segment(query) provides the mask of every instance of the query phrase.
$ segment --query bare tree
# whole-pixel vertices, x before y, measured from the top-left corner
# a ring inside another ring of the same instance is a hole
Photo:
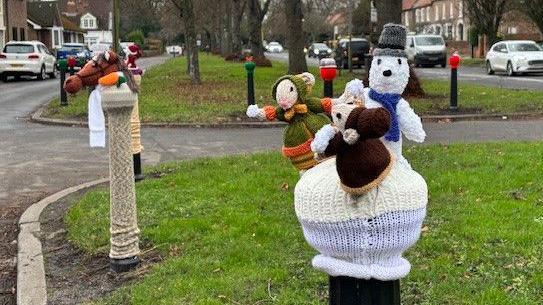
[[[269,61],[266,60],[264,54],[264,49],[262,43],[262,23],[270,5],[271,0],[265,0],[261,6],[261,0],[247,0],[248,2],[249,13],[248,18],[249,16],[250,42],[251,50],[257,64],[257,65],[264,64],[266,65]]]
[[[482,34],[486,34],[488,38],[488,44],[491,45],[497,41],[498,31],[503,15],[507,8],[507,0],[464,0],[466,11],[471,22]]]
[[[245,9],[247,2],[246,0],[232,0],[232,15],[233,19],[232,24],[232,51],[239,55],[242,49],[241,25],[245,11]]]
[[[384,25],[391,22],[401,24],[402,0],[379,0],[375,2],[376,8],[378,12],[378,19],[377,21],[378,31],[382,30]]]
[[[523,11],[537,26],[542,34],[543,34],[543,0],[520,0],[520,5],[521,11]]]
[[[302,4],[301,0],[285,0],[285,10],[287,25],[287,46],[289,50],[289,74],[295,74],[305,72],[307,71],[307,65],[304,50],[305,39],[302,25],[303,21]]]
[[[200,84],[201,80],[200,79],[199,67],[198,54],[198,48],[196,40],[196,35],[195,22],[193,2],[192,0],[171,0],[174,6],[178,9],[180,16],[183,20],[184,25],[186,46],[187,54],[188,72],[192,80],[193,84]]]

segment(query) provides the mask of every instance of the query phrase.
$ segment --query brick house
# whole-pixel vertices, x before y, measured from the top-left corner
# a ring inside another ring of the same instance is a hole
[[[0,0],[0,50],[2,50],[5,44],[6,40],[6,25],[5,21],[6,19],[5,17],[6,9],[4,0]]]
[[[66,17],[61,15],[60,12],[57,1],[33,1],[27,3],[27,12],[29,29],[28,30],[30,40],[38,40],[45,44],[50,49],[59,49],[64,43],[83,42],[84,31]]]
[[[113,22],[112,5],[112,1],[108,0],[60,0],[60,8],[63,15],[87,33],[84,36],[84,41],[88,46],[99,42],[107,42],[111,43],[113,39],[112,30]]]
[[[467,42],[468,36],[469,21],[464,10],[464,4],[462,0],[403,0],[403,5],[402,22],[411,32],[425,34],[433,34],[442,35],[446,40],[450,41]]]
[[[26,0],[0,0],[0,7],[2,7],[3,22],[3,26],[0,24],[0,31],[2,31],[4,35],[4,41],[0,40],[0,43],[4,43],[10,41],[19,41],[27,39],[27,15]]]
[[[543,41],[543,36],[536,24],[532,20],[525,16],[522,12],[516,11],[511,11],[504,14],[499,30],[499,36],[509,40],[509,39],[526,40]]]

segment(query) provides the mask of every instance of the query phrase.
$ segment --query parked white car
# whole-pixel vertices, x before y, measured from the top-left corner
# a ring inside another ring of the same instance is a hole
[[[284,50],[281,44],[277,42],[273,41],[275,42],[270,42],[267,47],[268,52],[275,53],[282,53]]]
[[[47,48],[44,44],[38,41],[13,41],[7,43],[0,54],[0,79],[5,82],[9,76],[13,76],[18,77],[28,75],[33,76],[37,76],[39,80],[44,80],[48,74],[52,78],[56,78],[56,59]]]
[[[486,59],[486,70],[489,75],[494,74],[495,71],[505,71],[508,76],[532,72],[543,72],[543,49],[533,41],[524,40],[522,41],[505,41],[499,42],[493,45],[487,54]]]
[[[414,66],[432,66],[439,65],[443,68],[445,68],[447,63],[447,51],[446,44],[442,36],[438,35],[416,35],[414,36],[408,36],[407,39],[406,53],[408,54],[408,59],[416,65]]]

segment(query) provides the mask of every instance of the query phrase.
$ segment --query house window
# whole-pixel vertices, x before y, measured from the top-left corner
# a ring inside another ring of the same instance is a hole
[[[408,26],[409,26],[409,12],[405,12],[405,25]]]
[[[12,40],[17,41],[18,39],[18,28],[14,27],[12,29]]]
[[[53,31],[53,47],[59,46],[61,45],[60,36],[60,31],[59,31],[55,29]]]
[[[518,33],[517,27],[509,27],[508,30],[508,34],[513,34],[513,35]]]
[[[89,28],[88,20],[89,21],[88,19],[84,19],[83,23],[84,21],[84,28]]]
[[[427,7],[426,10],[426,21],[428,22],[432,21],[431,20],[430,21],[431,17],[430,7]]]
[[[20,39],[21,41],[25,41],[26,39],[25,34],[25,30],[24,28],[20,28],[20,33],[19,31],[20,35],[19,33]]]
[[[438,21],[439,19],[439,7],[437,4],[435,7],[435,21]]]
[[[425,20],[425,10],[423,7],[421,10],[421,22],[424,22]]]
[[[453,37],[453,26],[449,24],[448,26],[447,24],[447,33],[446,35],[447,39],[452,39]]]
[[[446,19],[446,3],[443,3],[442,10],[442,18],[443,20]]]
[[[459,9],[458,14],[460,18],[463,17],[463,0],[461,0],[459,3]]]
[[[449,8],[449,17],[452,19],[454,15],[454,9],[453,4],[451,1]]]
[[[419,23],[420,21],[420,13],[418,9],[415,11],[416,19],[416,23]]]

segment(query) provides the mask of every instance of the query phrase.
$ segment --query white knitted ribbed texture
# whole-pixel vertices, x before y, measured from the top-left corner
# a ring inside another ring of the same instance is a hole
[[[320,222],[330,222],[345,221],[350,219],[369,218],[375,217],[391,211],[414,210],[426,207],[428,197],[427,186],[423,178],[416,172],[404,166],[393,165],[390,173],[379,186],[363,196],[357,197],[357,204],[351,204],[346,193],[341,188],[335,164],[335,158],[331,158],[308,170],[299,181],[295,188],[295,208],[297,216],[302,220]]]
[[[303,229],[305,238],[311,246],[321,253],[312,260],[314,267],[333,276],[347,276],[367,279],[392,280],[401,278],[407,275],[410,269],[410,263],[402,257],[402,253],[415,243],[419,237],[426,210],[428,197],[427,185],[423,178],[409,167],[395,163],[390,173],[378,187],[365,195],[356,198],[353,204],[348,195],[341,189],[334,159],[332,158],[321,163],[309,170],[302,176],[295,189],[295,210]]]

